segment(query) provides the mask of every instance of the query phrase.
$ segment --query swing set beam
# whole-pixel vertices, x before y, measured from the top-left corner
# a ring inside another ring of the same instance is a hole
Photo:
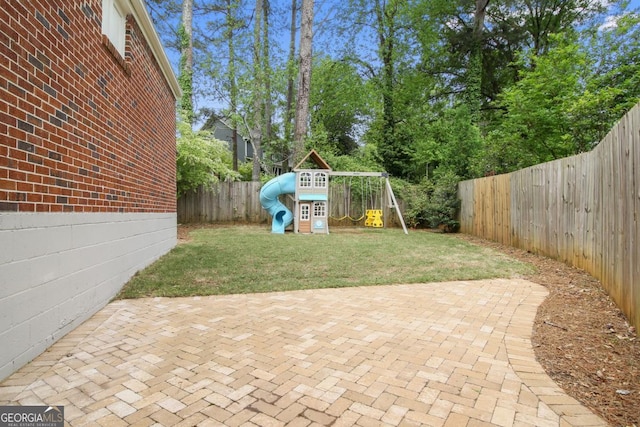
[[[401,212],[389,181],[389,176],[387,172],[352,172],[330,171],[328,175],[332,176],[355,177],[376,177],[385,178],[385,182],[386,188],[388,192],[391,203],[390,207],[395,208],[397,214],[399,218],[403,228],[404,233],[408,235],[408,232]]]
[[[381,177],[388,178],[388,173],[384,172],[348,172],[334,171],[330,171],[329,174],[330,176],[334,176],[357,177]]]

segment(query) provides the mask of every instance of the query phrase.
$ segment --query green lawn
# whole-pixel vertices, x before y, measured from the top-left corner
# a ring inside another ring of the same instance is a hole
[[[406,236],[400,229],[349,229],[333,228],[330,235],[307,235],[295,234],[273,235],[267,227],[238,226],[194,229],[190,235],[190,241],[179,245],[152,265],[135,275],[119,294],[117,298],[133,298],[157,296],[167,297],[280,291],[301,289],[415,283],[514,277],[532,272],[532,267],[484,247],[475,246],[449,235],[413,230]]]

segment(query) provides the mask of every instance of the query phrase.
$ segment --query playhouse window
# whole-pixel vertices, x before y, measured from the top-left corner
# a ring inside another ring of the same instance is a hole
[[[310,219],[310,207],[308,204],[304,204],[300,206],[300,220],[303,221],[309,221]]]
[[[122,57],[125,57],[126,26],[126,14],[121,4],[121,0],[103,0],[102,3],[103,8],[102,25],[102,33],[106,35],[111,43]]]
[[[312,175],[311,172],[302,172],[300,173],[299,182],[299,186],[302,188],[311,188],[312,186],[312,178],[311,180]]]
[[[318,188],[326,188],[327,186],[327,174],[323,172],[316,172],[314,175],[314,186]]]
[[[314,204],[314,217],[325,217],[326,215],[326,203],[324,202],[317,202],[315,203]]]

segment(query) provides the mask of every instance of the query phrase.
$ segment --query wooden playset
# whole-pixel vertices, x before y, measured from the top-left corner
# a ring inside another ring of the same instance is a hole
[[[404,231],[407,235],[407,229],[388,178],[388,174],[383,172],[342,172],[334,171],[315,150],[311,150],[291,172],[278,176],[266,183],[261,189],[260,198],[262,205],[272,216],[272,233],[282,234],[287,226],[293,223],[293,229],[294,233],[315,234],[329,234],[330,190],[329,180],[331,176],[376,178],[384,179],[386,192],[388,196],[388,207],[396,210],[398,216]],[[368,227],[380,228],[384,226],[383,209],[367,209],[364,225]],[[277,198],[284,194],[293,195],[293,213]]]

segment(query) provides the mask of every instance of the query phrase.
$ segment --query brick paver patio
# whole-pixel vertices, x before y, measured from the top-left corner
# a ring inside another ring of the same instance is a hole
[[[489,280],[479,281],[314,290],[279,293],[167,299],[163,298],[114,301],[31,363],[0,384],[0,404],[64,405],[68,425],[137,426],[252,426],[354,426],[607,426],[605,422],[563,392],[545,373],[534,357],[530,339],[535,311],[548,293],[542,286],[523,280]]]

